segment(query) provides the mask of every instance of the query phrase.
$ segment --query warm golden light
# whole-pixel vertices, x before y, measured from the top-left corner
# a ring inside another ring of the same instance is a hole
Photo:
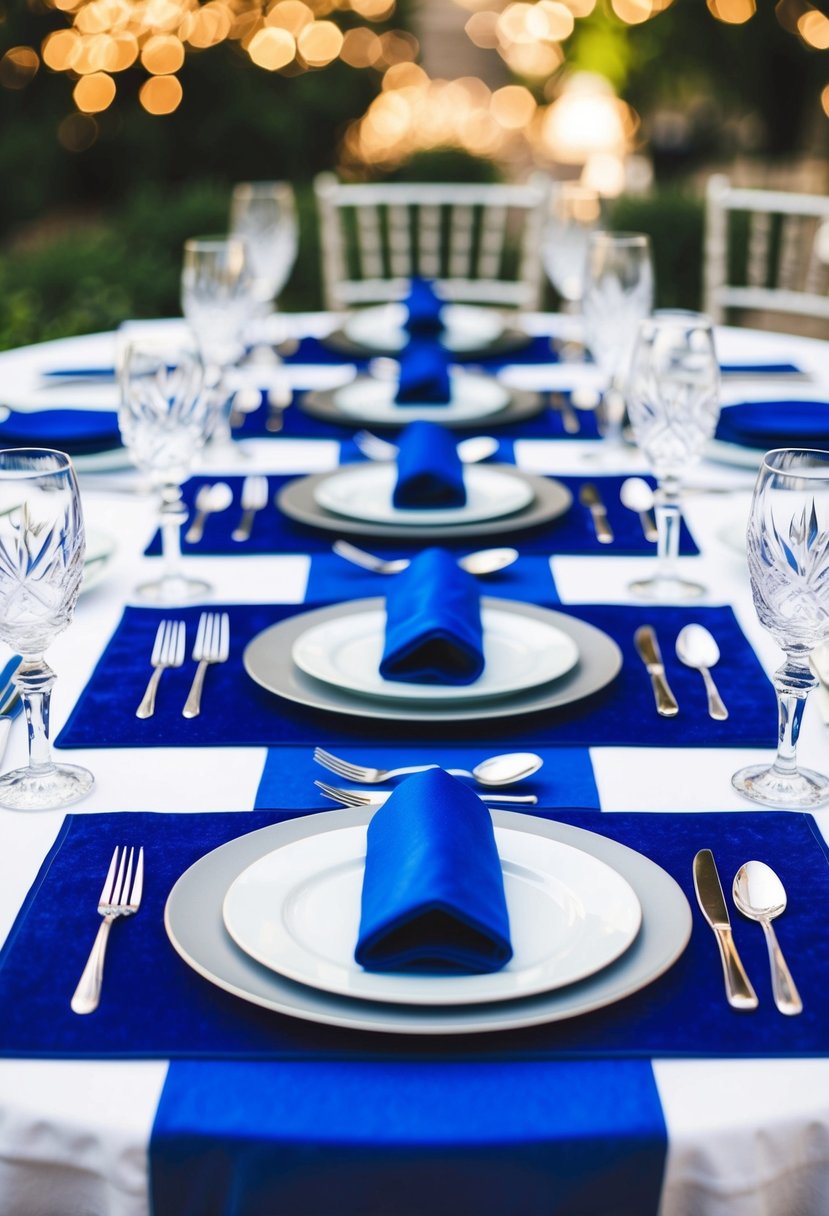
[[[811,10],[800,17],[797,23],[798,32],[806,43],[816,49],[822,50],[829,49],[829,18],[817,10]]]
[[[147,71],[155,75],[162,75],[176,73],[184,63],[184,46],[176,36],[167,34],[151,37],[144,45],[141,51],[141,62]]]
[[[285,29],[269,27],[259,30],[253,37],[247,49],[252,61],[266,70],[275,71],[289,64],[294,58],[296,50],[296,43],[292,35]]]
[[[724,23],[731,24],[743,24],[756,14],[756,0],[708,0],[708,8],[714,17]]]
[[[571,35],[575,26],[574,14],[562,3],[557,0],[538,0],[537,9],[543,13],[546,23],[546,32],[542,36],[548,40],[557,41],[563,41]]]
[[[829,118],[829,85],[826,85],[821,94],[821,103],[825,113]]]
[[[545,147],[554,160],[566,164],[585,164],[590,157],[601,153],[621,157],[627,149],[628,140],[623,117],[627,109],[615,96],[607,81],[598,76],[582,73],[572,78],[565,89],[546,111],[542,126],[542,139]]]
[[[472,14],[465,26],[465,32],[475,46],[485,49],[495,49],[498,45],[498,15],[493,11],[485,10]]]
[[[357,68],[364,68],[372,66],[379,61],[382,55],[382,47],[378,35],[366,27],[358,27],[345,33],[339,57],[350,66]]]
[[[41,46],[41,52],[44,63],[50,68],[56,71],[67,70],[71,65],[72,59],[79,41],[77,33],[72,29],[66,29],[53,32],[46,37]]]
[[[536,108],[536,102],[531,92],[523,86],[505,86],[493,93],[491,100],[491,112],[496,121],[504,128],[516,130],[522,129],[530,123]]]
[[[152,115],[164,115],[169,114],[176,110],[182,99],[182,87],[176,76],[155,76],[145,82],[139,92],[139,101],[143,108]]]
[[[330,21],[315,21],[303,29],[297,40],[297,48],[306,64],[312,67],[324,67],[338,56],[343,44],[343,36],[338,26]]]
[[[96,113],[105,110],[115,98],[116,88],[114,80],[107,74],[99,72],[82,77],[77,83],[73,92],[73,98],[78,110],[87,113]]]
[[[648,20],[654,13],[654,6],[650,0],[611,0],[612,9],[619,19],[630,25],[640,24]]]
[[[37,54],[30,46],[17,46],[8,50],[0,60],[0,86],[9,89],[18,90],[26,87],[34,77],[40,65],[40,60]]]
[[[540,42],[523,44],[515,43],[500,51],[507,65],[518,75],[543,79],[548,77],[558,69],[564,61],[564,54],[558,44]]]
[[[60,144],[69,152],[78,153],[85,151],[95,143],[98,135],[98,125],[93,116],[76,112],[65,117],[58,126],[57,137]]]
[[[270,9],[265,18],[265,25],[287,30],[296,40],[302,30],[314,23],[314,13],[307,5],[299,0],[282,0]]]

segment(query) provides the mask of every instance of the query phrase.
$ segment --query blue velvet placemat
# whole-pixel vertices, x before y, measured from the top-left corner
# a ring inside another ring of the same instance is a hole
[[[307,743],[336,747],[366,739],[396,741],[403,732],[410,741],[464,741],[496,751],[517,750],[515,743],[573,746],[772,747],[776,738],[776,703],[772,687],[729,607],[636,607],[628,605],[567,605],[567,613],[596,625],[617,641],[623,651],[623,669],[608,687],[588,698],[559,709],[495,720],[405,724],[386,718],[366,719],[309,709],[267,692],[243,673],[242,654],[248,642],[270,625],[307,610],[305,606],[211,605],[230,614],[230,661],[211,667],[207,674],[201,715],[189,721],[180,715],[196,666],[188,660],[182,667],[163,673],[154,716],[142,721],[134,716],[150,673],[149,659],[159,621],[170,611],[129,606],[55,743],[61,747],[266,746]],[[715,673],[731,714],[727,722],[713,722],[707,715],[703,683],[698,673],[681,665],[673,654],[679,628],[694,620],[710,628],[723,654]],[[670,682],[681,706],[675,719],[657,716],[650,681],[632,642],[635,629],[645,621],[657,629]],[[185,621],[189,655],[201,608],[176,609],[175,618]]]
[[[408,1063],[308,1065],[301,1062],[173,1061],[168,1070],[150,1141],[151,1192],[155,1216],[254,1216],[281,1212],[307,1216],[421,1216],[427,1212],[437,1216],[585,1216],[613,1211],[613,1216],[657,1216],[667,1139],[659,1097],[650,1064],[640,1059],[493,1063]]]
[[[105,814],[68,816],[27,897],[0,956],[0,1054],[7,1056],[116,1058],[227,1057],[369,1060],[386,1058],[527,1059],[564,1057],[757,1056],[809,1056],[829,1053],[829,953],[825,948],[825,909],[829,900],[827,850],[810,815],[771,812],[602,814],[556,810],[547,815],[603,834],[647,855],[675,878],[692,904],[693,928],[689,946],[670,970],[646,988],[605,1009],[565,1021],[507,1032],[431,1037],[380,1035],[308,1023],[253,1006],[215,987],[186,965],[166,939],[162,916],[167,895],[181,873],[216,846],[292,812],[205,814]],[[781,1016],[774,1007],[764,940],[760,927],[733,914],[735,941],[760,999],[757,1012],[737,1013],[725,1001],[721,968],[713,934],[694,903],[692,857],[702,847],[712,848],[726,892],[739,865],[750,857],[771,863],[788,890],[789,905],[777,928],[805,1007],[795,1019]],[[144,844],[146,866],[144,896],[140,913],[112,930],[100,1009],[85,1017],[74,1016],[68,1005],[98,926],[95,902],[115,844]]]
[[[471,538],[440,540],[444,547],[465,551],[475,548],[510,545],[529,553],[560,555],[656,556],[656,544],[645,539],[638,514],[622,506],[619,497],[623,476],[583,477],[562,476],[556,479],[566,485],[573,493],[573,505],[561,518],[535,528]],[[207,516],[202,541],[191,545],[182,537],[182,552],[186,554],[217,555],[236,555],[272,553],[317,553],[329,551],[336,534],[293,521],[272,506],[282,486],[297,478],[269,476],[269,505],[256,515],[250,539],[243,544],[232,541],[231,534],[241,518],[240,496],[243,477],[222,477],[232,487],[234,503],[227,510]],[[594,483],[601,494],[615,538],[611,545],[598,543],[590,511],[578,502],[579,487],[586,481]],[[194,500],[199,488],[210,479],[197,476],[183,486],[183,499],[192,517]],[[683,520],[680,537],[680,554],[695,555],[700,551]],[[403,552],[424,547],[423,539],[408,541],[404,539],[392,543]],[[161,553],[160,536],[157,532],[145,550],[146,555],[153,556]],[[370,525],[366,526],[365,547],[380,552],[376,543],[371,543]],[[363,546],[361,536],[347,537]],[[385,537],[380,543],[387,548],[390,542]]]
[[[304,599],[307,604],[385,595],[388,579],[395,576],[376,574],[361,568],[333,553],[313,554],[310,560],[310,571]],[[549,558],[540,555],[520,556],[512,565],[497,573],[479,578],[480,594],[531,602],[546,606],[560,603]],[[387,556],[408,556],[402,551],[383,550]]]
[[[320,779],[334,785],[341,784],[336,777],[314,761],[311,746],[269,748],[254,803],[256,809],[265,809],[279,805],[312,810],[331,809],[333,804],[321,794],[313,782]],[[600,810],[600,802],[588,748],[539,748],[533,748],[545,763],[536,774],[501,792],[509,794],[535,794],[538,804],[547,807],[575,807]],[[445,745],[413,746],[405,742],[390,746],[379,746],[372,742],[343,749],[342,757],[354,763],[366,764],[387,769],[420,764],[438,763],[445,768],[472,768],[488,757],[500,754],[497,746],[485,749],[480,746]],[[499,793],[496,789],[486,790],[475,785],[479,792]],[[390,788],[403,778],[390,781],[383,788]]]

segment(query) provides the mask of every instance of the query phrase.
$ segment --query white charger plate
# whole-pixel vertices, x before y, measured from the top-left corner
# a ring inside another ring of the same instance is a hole
[[[384,645],[385,611],[378,610],[347,616],[312,627],[295,640],[292,649],[292,660],[302,671],[328,684],[363,695],[400,700],[433,702],[439,700],[460,701],[508,695],[552,681],[573,668],[578,661],[579,651],[575,641],[561,630],[545,621],[530,619],[498,608],[484,607],[481,612],[485,666],[482,675],[472,684],[450,686],[386,680],[378,673]]]
[[[356,826],[293,842],[268,854],[242,872],[230,886],[223,903],[224,924],[234,941],[255,960],[292,980],[347,997],[413,1005],[466,1005],[519,998],[564,987],[606,968],[631,945],[641,925],[641,905],[630,884],[607,864],[573,846],[501,828],[494,829],[501,861],[514,957],[498,972],[472,975],[422,975],[368,971],[355,962],[366,851],[366,826]]]
[[[467,465],[463,474],[467,500],[463,506],[438,508],[397,508],[392,500],[397,478],[397,464],[384,462],[358,465],[332,473],[314,486],[314,499],[319,506],[338,515],[371,523],[420,526],[424,525],[447,526],[480,522],[510,515],[529,506],[534,499],[533,484],[507,467]]]
[[[397,379],[383,379],[366,376],[359,376],[333,393],[333,400],[337,410],[364,423],[399,426],[410,421],[456,422],[463,420],[473,422],[504,410],[510,401],[510,391],[493,377],[456,368],[449,368],[450,402],[442,404],[431,404],[425,401],[399,405],[395,400],[398,387]]]
[[[503,316],[495,310],[473,305],[445,304],[441,310],[441,321],[444,328],[440,338],[444,346],[451,351],[466,352],[480,349],[497,340],[503,334],[505,325]],[[410,336],[404,328],[408,313],[405,303],[391,303],[363,308],[351,314],[344,322],[343,331],[350,340],[371,349],[402,350]]]

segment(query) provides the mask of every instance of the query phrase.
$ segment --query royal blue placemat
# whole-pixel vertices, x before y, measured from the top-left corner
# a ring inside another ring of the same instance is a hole
[[[385,595],[388,579],[395,576],[372,573],[333,553],[311,555],[309,575],[304,598],[306,603],[316,603]],[[541,555],[520,556],[510,567],[479,579],[481,594],[536,603],[545,606],[551,606],[560,602],[549,558]],[[389,556],[407,556],[390,551]]]
[[[490,721],[404,723],[383,718],[367,719],[308,709],[266,691],[245,675],[241,656],[248,642],[270,625],[307,610],[306,606],[249,605],[210,605],[230,614],[230,658],[208,670],[200,716],[187,720],[180,714],[196,667],[191,661],[162,675],[154,717],[142,721],[134,716],[150,674],[149,658],[159,621],[171,611],[129,606],[55,743],[61,747],[269,746],[307,743],[330,747],[372,739],[395,742],[403,732],[409,741],[464,741],[500,751],[525,749],[513,745],[722,747],[773,746],[776,738],[776,700],[771,686],[730,607],[636,607],[628,605],[567,605],[565,612],[595,625],[619,642],[624,658],[621,672],[607,688],[582,701],[559,709]],[[715,673],[731,714],[726,722],[714,722],[707,715],[704,688],[699,673],[680,664],[673,654],[678,630],[693,620],[710,628],[723,654]],[[670,681],[680,705],[680,715],[669,719],[656,715],[650,681],[633,644],[634,631],[645,621],[656,626]],[[185,621],[189,655],[201,608],[175,609],[175,618]]]
[[[424,1037],[373,1034],[308,1023],[253,1006],[215,987],[187,966],[167,941],[163,923],[164,901],[178,877],[201,856],[227,840],[285,817],[286,812],[235,814],[108,814],[67,816],[12,929],[0,957],[0,1054],[7,1056],[126,1058],[264,1057],[294,1059],[470,1058],[475,1059],[695,1056],[810,1056],[829,1052],[829,953],[825,948],[825,909],[829,900],[827,850],[811,816],[775,812],[603,814],[557,810],[547,816],[599,832],[647,855],[675,878],[692,904],[693,930],[689,945],[674,967],[648,987],[601,1011],[549,1025],[483,1035]],[[692,881],[692,858],[701,847],[712,848],[726,892],[739,865],[750,857],[773,864],[789,893],[788,909],[778,924],[780,940],[803,998],[804,1012],[794,1019],[781,1016],[774,1007],[764,940],[760,927],[734,915],[734,938],[761,1002],[752,1014],[735,1012],[726,1004],[720,962],[712,932],[695,906]],[[112,931],[100,1007],[89,1016],[74,1016],[68,1005],[98,926],[95,904],[114,846],[127,843],[144,845],[146,870],[141,912]]]
[[[515,785],[502,789],[475,787],[480,793],[531,794],[538,798],[538,804],[547,807],[576,807],[600,810],[600,802],[588,748],[534,748],[545,763],[537,773]],[[331,809],[333,804],[322,796],[313,781],[320,779],[336,786],[344,783],[314,761],[312,747],[285,747],[269,748],[255,800],[255,809],[265,809],[280,805],[312,810]],[[344,749],[341,756],[350,762],[388,769],[419,764],[439,764],[443,767],[471,769],[489,756],[501,754],[497,749],[446,745],[414,746],[403,743],[388,748],[369,743]],[[388,781],[383,788],[389,788],[398,781]]]
[[[573,505],[561,518],[539,527],[494,535],[440,540],[443,546],[464,552],[474,548],[511,545],[527,553],[558,555],[656,556],[656,545],[646,540],[638,514],[622,506],[619,497],[623,476],[563,477],[555,478],[566,485],[573,493]],[[290,519],[273,506],[281,487],[297,478],[270,476],[268,506],[255,517],[250,539],[245,543],[233,542],[231,535],[241,516],[240,497],[243,477],[222,477],[233,489],[234,501],[230,508],[207,517],[202,540],[190,545],[182,535],[182,552],[186,554],[243,556],[267,553],[317,553],[329,551],[337,533],[310,527]],[[599,544],[590,511],[578,502],[579,489],[585,481],[594,483],[600,492],[614,536],[613,544]],[[183,497],[191,517],[197,490],[210,479],[197,476],[183,486]],[[700,551],[683,520],[680,536],[680,554],[695,555]],[[388,538],[373,542],[368,525],[364,546],[386,555],[390,545]],[[392,541],[391,546],[404,552],[422,548],[427,543],[420,539],[409,541],[405,539]],[[161,553],[160,533],[156,533],[144,553],[150,557]],[[363,546],[362,537],[349,535],[348,539]]]

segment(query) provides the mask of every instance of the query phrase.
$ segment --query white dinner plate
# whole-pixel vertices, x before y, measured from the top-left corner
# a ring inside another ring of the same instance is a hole
[[[359,376],[333,393],[334,404],[341,413],[359,420],[363,424],[370,423],[399,426],[411,421],[457,422],[463,419],[471,423],[504,410],[510,401],[510,391],[493,377],[456,368],[449,368],[450,402],[443,404],[424,403],[396,404],[395,397],[398,387],[397,379],[381,379],[368,376]]]
[[[441,310],[442,333],[441,342],[449,351],[466,352],[480,349],[497,340],[503,333],[505,325],[503,316],[496,310],[473,305],[445,304]],[[402,350],[410,336],[404,327],[407,319],[407,309],[404,303],[392,303],[367,307],[354,312],[344,322],[343,331],[350,340],[371,349]]]
[[[315,485],[314,498],[319,507],[342,516],[371,523],[418,526],[422,525],[447,526],[475,523],[511,515],[529,506],[534,498],[532,484],[512,469],[501,466],[467,466],[463,473],[467,501],[462,506],[435,508],[398,508],[392,501],[398,473],[396,463],[360,464],[333,472]]]
[[[552,681],[572,669],[580,656],[575,641],[561,630],[543,620],[534,620],[497,608],[484,607],[482,611],[484,670],[479,679],[470,684],[449,686],[386,680],[378,673],[384,645],[385,611],[377,610],[343,617],[314,626],[297,638],[292,647],[292,659],[302,671],[328,684],[363,695],[409,701],[466,700],[508,695]]]
[[[494,973],[468,975],[418,975],[364,970],[353,958],[359,932],[361,897],[366,853],[366,826],[354,826],[285,845],[255,862],[231,884],[223,904],[224,925],[238,945],[260,963],[300,983],[348,997],[413,1005],[466,1005],[519,998],[567,986],[608,966],[631,945],[641,925],[641,906],[630,884],[606,863],[570,845],[501,828],[494,831],[501,860],[514,956],[506,966]]]

